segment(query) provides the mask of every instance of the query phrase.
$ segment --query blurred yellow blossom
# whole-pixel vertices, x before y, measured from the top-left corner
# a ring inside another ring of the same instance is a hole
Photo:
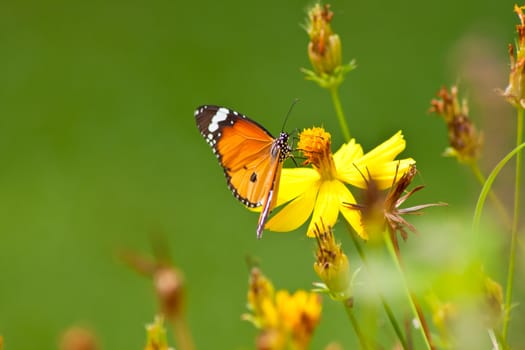
[[[316,293],[299,290],[292,294],[285,290],[274,291],[273,285],[257,268],[253,268],[249,284],[248,299],[248,307],[251,313],[242,315],[243,319],[251,322],[261,331],[256,342],[257,349],[273,350],[288,349],[307,349],[312,335],[319,321],[322,309],[320,296]]]
[[[161,316],[157,316],[152,324],[146,325],[147,337],[147,341],[146,345],[144,349],[147,350],[170,350],[167,341],[166,333],[166,329],[164,328],[163,319]]]

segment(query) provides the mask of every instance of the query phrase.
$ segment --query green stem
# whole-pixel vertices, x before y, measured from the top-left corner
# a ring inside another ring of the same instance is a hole
[[[399,325],[390,307],[381,292],[380,292],[375,288],[377,291],[381,301],[382,305],[393,328],[404,350],[408,350],[409,348],[407,342]],[[368,271],[370,271],[366,257],[357,239],[349,228],[350,237],[351,235],[353,242],[360,257]]]
[[[368,350],[369,346],[366,338],[363,332],[362,332],[356,319],[353,312],[353,302],[351,298],[343,301],[342,302],[348,317],[349,318],[351,322],[355,332],[359,340],[362,349]]]
[[[349,130],[339,97],[339,92],[338,85],[334,85],[329,88],[330,93],[332,100],[341,129],[346,142],[348,142],[351,138]]]
[[[419,329],[424,340],[427,349],[433,350],[434,348],[431,343],[430,333],[428,329],[427,324],[421,309],[414,294],[410,292],[404,273],[399,261],[392,241],[388,232],[384,232],[384,240],[386,244],[388,250],[401,278],[402,283],[404,291],[408,298],[414,316],[418,321],[420,326]]]
[[[515,155],[521,150],[525,147],[525,143],[522,143],[506,155],[494,168],[489,175],[481,190],[476,206],[474,213],[472,227],[473,232],[479,232],[479,227],[485,201],[487,197],[490,192],[491,187],[497,176],[506,163]]]
[[[517,231],[519,218],[516,209],[516,199],[515,201],[515,210],[511,235],[511,244],[509,258],[509,262],[507,278],[507,284],[504,311],[503,329],[501,338],[501,342],[504,349],[508,348],[507,344],[508,326],[510,318],[510,312],[512,297],[513,279],[514,281],[515,260],[516,250],[518,243]],[[474,214],[472,228],[474,233],[478,233],[484,203],[493,183],[503,167],[515,154],[517,158],[521,150],[525,147],[525,143],[521,143],[505,156],[495,167],[491,172],[483,186],[479,196]],[[518,117],[520,127],[522,130],[523,122],[523,109],[518,115],[522,117]],[[518,131],[518,140],[521,140],[521,133]],[[515,180],[519,188],[519,177]],[[517,167],[518,169],[521,165],[517,161]]]
[[[497,209],[503,220],[506,227],[510,229],[512,224],[511,219],[503,204],[499,198],[492,189],[489,193],[490,198]],[[485,184],[486,178],[482,173],[477,162],[475,161],[470,163],[471,169],[474,175],[481,185]]]
[[[510,317],[510,310],[512,299],[513,285],[514,279],[516,250],[520,215],[521,170],[522,152],[518,152],[516,155],[514,205],[513,219],[511,231],[511,241],[507,280],[507,284],[505,302],[505,315],[503,325],[502,338],[506,344]],[[518,108],[517,119],[517,127],[516,146],[519,146],[523,141],[524,108]]]

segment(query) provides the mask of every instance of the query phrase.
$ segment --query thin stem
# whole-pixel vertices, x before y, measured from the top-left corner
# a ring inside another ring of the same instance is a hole
[[[522,152],[518,152],[516,155],[514,205],[513,219],[511,231],[511,241],[507,279],[507,284],[504,310],[505,314],[503,325],[502,338],[505,343],[507,340],[512,297],[515,267],[515,262],[518,233],[520,214],[521,171]],[[523,141],[523,137],[524,109],[520,107],[517,114],[517,128],[516,145],[519,146]]]
[[[359,340],[362,349],[368,350],[369,349],[369,345],[365,336],[363,332],[362,332],[356,319],[353,312],[353,302],[351,298],[343,301],[342,302],[348,317],[349,318],[351,322],[355,332]]]
[[[379,292],[377,288],[375,288],[380,298],[382,305],[393,328],[395,333],[401,344],[404,350],[408,350],[409,348],[407,342],[399,325],[390,307],[381,292]],[[349,232],[358,253],[366,268],[370,271],[366,257],[356,237],[352,233],[349,228]]]
[[[503,204],[495,192],[491,189],[489,193],[490,198],[503,219],[504,223],[507,228],[510,228],[512,224],[511,219]],[[475,161],[470,163],[471,169],[474,175],[482,186],[486,181],[486,179],[479,167],[479,164]]]
[[[473,218],[472,229],[474,233],[479,232],[479,227],[482,213],[486,198],[490,191],[491,187],[497,176],[508,161],[525,147],[525,143],[522,143],[506,155],[494,168],[489,175],[480,192],[474,213]]]
[[[389,252],[401,278],[403,287],[406,294],[409,300],[410,305],[415,318],[419,321],[421,334],[424,340],[427,349],[435,349],[431,342],[431,338],[427,323],[417,299],[414,294],[410,292],[404,273],[396,254],[390,235],[385,231],[384,238],[388,252]]]
[[[172,317],[171,322],[174,336],[176,340],[178,347],[176,348],[183,350],[194,350],[195,348],[191,334],[188,325],[183,317]]]
[[[338,85],[331,86],[329,89],[332,100],[341,129],[344,138],[346,142],[350,140],[351,136],[349,130],[339,97],[339,92]]]

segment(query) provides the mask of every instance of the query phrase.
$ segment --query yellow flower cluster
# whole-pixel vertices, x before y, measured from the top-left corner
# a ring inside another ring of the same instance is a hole
[[[299,290],[292,294],[285,290],[274,291],[272,283],[255,267],[251,274],[248,296],[248,307],[252,313],[243,315],[243,319],[250,321],[261,331],[257,340],[257,349],[277,350],[282,349],[306,349],[309,343],[314,330],[318,323],[321,315],[321,297],[315,293]]]

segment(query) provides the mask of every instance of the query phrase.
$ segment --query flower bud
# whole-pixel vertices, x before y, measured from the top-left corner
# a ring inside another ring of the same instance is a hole
[[[438,93],[439,99],[432,100],[430,111],[440,115],[445,121],[447,125],[449,143],[450,147],[445,150],[444,155],[455,157],[461,162],[468,163],[475,161],[479,157],[483,141],[482,134],[478,132],[476,128],[468,116],[469,112],[466,100],[463,100],[460,105],[458,95],[458,90],[456,86],[452,86],[449,92],[444,86]]]
[[[510,66],[509,83],[505,90],[502,94],[511,104],[517,108],[525,108],[525,70],[524,72],[525,64],[525,16],[523,13],[524,5],[522,7],[515,5],[514,10],[520,19],[520,23],[515,27],[518,34],[518,39],[515,49],[510,43],[509,46]]]
[[[93,332],[85,328],[76,326],[72,327],[65,331],[61,338],[60,345],[60,350],[95,350],[99,349],[98,342],[96,337]],[[2,349],[2,341],[0,336],[0,349]]]
[[[311,63],[317,74],[332,74],[337,67],[341,66],[342,57],[341,50],[341,42],[339,36],[333,32],[330,23],[333,17],[333,12],[329,10],[329,4],[322,6],[318,3],[308,11],[308,17],[307,30],[310,40],[308,47],[308,55]]]
[[[325,227],[320,228],[316,225],[315,235],[317,240],[318,248],[316,252],[316,260],[314,264],[314,270],[325,285],[332,297],[337,300],[348,300],[351,296],[351,285],[352,277],[349,262],[347,257],[343,252],[340,244],[336,243],[331,226]]]

